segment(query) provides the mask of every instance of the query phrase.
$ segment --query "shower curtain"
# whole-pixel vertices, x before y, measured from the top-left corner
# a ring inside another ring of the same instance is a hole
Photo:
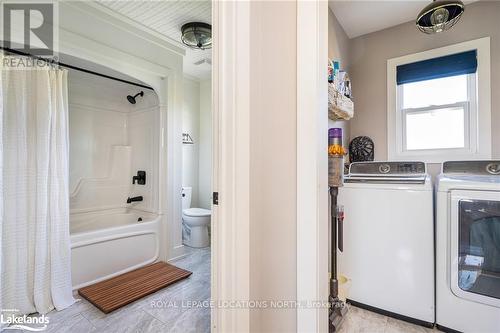
[[[68,165],[69,156],[67,78],[67,71],[42,66],[21,69],[1,68],[0,111],[0,284],[0,309],[16,309],[19,315],[37,312],[44,314],[54,309],[62,310],[75,302],[72,294],[70,258],[71,254],[69,228]]]

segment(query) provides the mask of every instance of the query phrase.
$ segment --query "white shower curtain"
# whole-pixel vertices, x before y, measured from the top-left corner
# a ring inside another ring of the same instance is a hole
[[[18,70],[1,68],[0,111],[0,242],[0,309],[17,309],[21,315],[36,312],[44,314],[54,309],[61,310],[74,303],[71,282],[71,258],[69,226],[68,167],[69,156],[67,78],[67,71],[44,67],[37,67]]]

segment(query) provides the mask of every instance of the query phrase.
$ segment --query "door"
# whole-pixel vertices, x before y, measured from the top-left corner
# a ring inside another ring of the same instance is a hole
[[[500,192],[486,191],[451,191],[450,238],[450,279],[452,292],[458,297],[481,303],[500,307]]]

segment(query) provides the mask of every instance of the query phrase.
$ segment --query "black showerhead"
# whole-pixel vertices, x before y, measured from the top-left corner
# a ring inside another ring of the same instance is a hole
[[[144,94],[144,92],[142,91],[133,96],[129,95],[127,96],[127,100],[132,104],[136,104],[136,98],[137,96],[141,96],[141,98]]]

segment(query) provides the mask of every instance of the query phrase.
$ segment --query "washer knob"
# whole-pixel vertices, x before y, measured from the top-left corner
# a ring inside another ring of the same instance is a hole
[[[379,172],[383,174],[385,174],[389,173],[391,169],[389,164],[383,164],[379,166]]]
[[[491,163],[486,166],[486,171],[491,174],[495,175],[499,175],[500,173],[500,164],[498,163]]]

